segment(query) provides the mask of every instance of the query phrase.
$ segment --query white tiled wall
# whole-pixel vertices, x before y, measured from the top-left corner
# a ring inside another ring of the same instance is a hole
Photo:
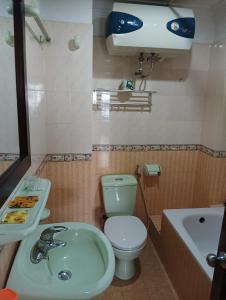
[[[214,39],[214,22],[213,17],[212,8],[201,8],[193,7],[193,11],[194,11],[196,25],[195,42],[200,43],[212,43]],[[203,1],[203,5],[205,1]]]
[[[209,75],[208,82],[208,87],[206,95],[206,102],[204,124],[203,123],[202,141],[205,145],[218,150],[226,150],[226,134],[225,136],[226,128],[226,68],[226,40],[222,43],[216,44],[211,48],[210,63]]]
[[[202,141],[205,145],[218,150],[226,150],[226,134],[225,136],[226,128],[226,69],[226,2],[222,5],[217,5],[213,11],[214,15],[215,27],[215,43],[211,45],[210,52],[210,63],[208,81],[208,87],[206,91],[206,102],[205,111],[202,134]]]
[[[46,21],[45,25],[48,32],[51,37],[51,43],[40,45],[26,32],[27,71],[28,89],[30,135],[32,162],[32,166],[29,172],[33,173],[47,153],[65,153],[69,152],[82,153],[90,153],[92,148],[91,127],[92,117],[91,113],[92,103],[91,97],[92,91],[92,50],[93,46],[92,39],[92,0],[84,0],[75,1],[71,0],[64,3],[63,7],[64,11],[60,9],[62,5],[62,1],[55,1],[54,6],[52,1],[40,2],[40,10],[44,18],[60,20],[58,19],[66,20],[67,22]],[[1,123],[4,118],[0,118],[0,133],[1,147],[0,152],[19,152],[14,144],[9,142],[18,140],[15,135],[17,122],[16,115],[16,111],[10,122],[9,130],[4,130],[6,122]],[[5,116],[10,110],[12,114],[17,105],[11,105],[9,100],[14,97],[9,97],[12,93],[12,84],[6,85],[14,81],[10,78],[6,78],[6,74],[13,74],[7,66],[0,69],[9,71],[0,74],[0,84],[4,92],[8,91],[4,98],[1,93],[1,99],[8,99]],[[14,49],[5,44],[4,38],[7,28],[1,24],[0,32],[1,40],[0,52],[4,50],[10,59],[14,60]],[[80,35],[80,49],[70,52],[68,43],[77,35]],[[2,56],[1,66],[7,63]],[[8,147],[3,149],[2,144]],[[3,143],[4,136],[7,141]],[[3,112],[3,105],[0,112]],[[13,139],[9,138],[13,135]]]
[[[46,92],[44,76],[46,68],[45,65],[43,48],[33,39],[28,31],[26,31],[26,52],[27,74],[28,99],[29,113],[30,136],[31,156],[32,160],[32,164],[30,169],[27,173],[34,173],[42,161],[45,156],[47,152],[46,143]]]
[[[226,3],[224,2],[224,4],[216,6],[216,7],[213,12],[214,12],[215,32],[215,40],[216,42],[223,41],[225,38],[226,40]],[[223,1],[222,2],[219,3],[222,3]]]
[[[220,142],[212,142],[213,136],[216,140],[216,131],[214,126],[223,127],[224,118],[219,118],[219,111],[224,111],[216,107],[211,97],[206,97],[207,86],[211,88],[212,77],[208,75],[210,53],[211,55],[211,64],[214,65],[213,53],[220,50],[210,48],[208,43],[213,42],[213,25],[210,10],[200,11],[196,10],[198,29],[196,39],[199,43],[195,43],[190,54],[172,59],[167,59],[157,65],[147,83],[147,89],[157,90],[157,94],[153,96],[152,113],[128,113],[116,112],[110,113],[92,112],[92,101],[91,97],[93,85],[97,87],[113,88],[117,87],[122,79],[131,78],[137,65],[135,58],[109,56],[106,51],[104,40],[100,38],[94,38],[94,54],[92,58],[92,26],[89,22],[79,23],[52,21],[45,21],[45,25],[52,39],[51,43],[41,47],[35,42],[30,39],[28,43],[28,62],[29,102],[31,137],[31,144],[33,160],[39,162],[45,153],[84,153],[91,152],[92,143],[128,144],[167,143],[204,143],[220,148]],[[75,51],[69,51],[68,42],[76,35],[80,35],[81,47]],[[222,78],[222,73],[213,78]],[[215,110],[216,117],[209,112]],[[94,70],[92,79],[92,65],[94,65]],[[203,121],[205,126],[202,132]],[[203,22],[205,18],[207,22]]]
[[[1,64],[0,73],[0,153],[19,153],[18,131],[17,110],[16,87],[15,80],[14,47],[9,46],[6,42],[5,38],[9,30],[13,36],[13,19],[11,18],[0,17],[0,66]]]
[[[43,77],[45,85],[42,97],[46,99],[46,121],[47,153],[64,153],[71,152],[84,153],[91,152],[92,143],[128,144],[167,143],[202,143],[219,149],[223,140],[219,137],[217,142],[212,139],[217,139],[216,126],[223,128],[223,117],[219,119],[219,112],[224,110],[215,107],[208,96],[211,85],[209,73],[209,60],[213,55],[213,50],[210,46],[214,39],[214,25],[212,15],[212,10],[195,8],[196,21],[197,25],[195,43],[190,54],[172,59],[167,59],[157,65],[147,83],[147,89],[157,90],[157,94],[153,96],[152,113],[113,113],[92,112],[91,105],[92,80],[95,87],[116,88],[122,79],[131,78],[137,65],[135,58],[109,56],[106,51],[104,40],[100,38],[94,38],[94,53],[92,58],[92,25],[81,23],[45,21],[45,25],[52,39],[50,45],[44,45],[41,54],[44,58],[44,63],[39,66],[45,76],[38,79],[39,71],[36,75],[36,85],[41,86]],[[68,41],[78,34],[81,40],[81,48],[76,51],[69,51]],[[216,112],[216,118],[208,111],[212,104]],[[216,21],[216,32],[219,31],[218,26]],[[92,64],[94,68],[92,79]]]
[[[65,1],[59,0],[37,0],[40,11],[41,16],[43,20],[62,21],[78,23],[86,23],[91,24],[92,22],[92,0],[63,0]]]
[[[92,91],[92,24],[87,24],[56,22],[46,21],[45,25],[52,39],[51,43],[47,46],[45,46],[44,53],[45,62],[46,66],[45,79],[47,94],[47,149],[48,153],[90,153],[92,148],[91,127],[91,116],[92,103],[91,99]],[[80,49],[74,51],[70,51],[68,45],[69,41],[76,35],[80,35]]]
[[[207,84],[209,63],[209,54],[210,50],[209,45],[203,44],[194,44],[190,54],[172,59],[167,59],[155,66],[152,74],[147,81],[147,89],[157,91],[157,94],[153,95],[153,104],[151,113],[131,112],[111,112],[107,115],[102,112],[93,112],[93,144],[99,144],[103,143],[116,144],[175,144],[179,143],[192,144],[199,144],[201,141],[201,133],[204,114],[205,102],[205,93]],[[122,79],[131,78],[136,66],[136,58],[130,58],[109,56],[105,48],[105,43],[103,38],[94,38],[94,86],[105,88],[117,88]],[[139,79],[136,86],[139,87]]]
[[[45,88],[44,81],[45,65],[43,53],[43,49],[33,39],[27,31],[26,33],[26,49],[27,71],[27,89],[29,111],[30,137],[32,165],[28,173],[34,173],[46,154],[46,111]],[[1,17],[0,22],[0,62],[1,66],[0,71],[0,89],[1,93],[0,100],[0,152],[13,153],[19,153],[18,130],[17,108],[15,84],[15,79],[14,48],[6,44],[5,37],[9,29],[13,36],[13,31],[12,18],[6,17]],[[4,6],[5,10],[8,6]],[[5,5],[7,4],[5,0]]]

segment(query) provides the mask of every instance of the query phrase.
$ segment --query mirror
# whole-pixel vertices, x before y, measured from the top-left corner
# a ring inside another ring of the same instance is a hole
[[[6,171],[12,163],[19,158],[19,142],[18,127],[17,104],[16,86],[15,63],[14,33],[14,28],[13,17],[7,13],[7,6],[12,5],[11,1],[1,1],[0,4],[0,70],[0,138],[0,175]]]
[[[24,0],[1,0],[0,3],[0,208],[4,204],[31,164],[29,135],[28,108],[26,94],[26,83],[25,36]],[[13,15],[8,14],[7,8],[11,6]]]

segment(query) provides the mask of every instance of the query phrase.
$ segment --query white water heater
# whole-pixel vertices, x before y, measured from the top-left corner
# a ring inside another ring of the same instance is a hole
[[[118,3],[117,2],[113,4],[113,10],[109,15],[106,22],[106,43],[109,54],[116,55],[136,55],[141,52],[148,53],[157,53],[163,56],[174,56],[180,53],[190,50],[193,42],[195,31],[195,20],[193,12],[191,9],[166,6],[158,6],[138,4]]]

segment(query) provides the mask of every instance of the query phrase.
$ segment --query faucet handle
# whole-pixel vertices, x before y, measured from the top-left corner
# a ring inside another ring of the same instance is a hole
[[[52,226],[47,228],[41,233],[40,240],[47,242],[49,241],[51,244],[53,241],[53,236],[55,233],[68,230],[68,228],[64,226],[60,226],[56,225],[57,226]]]

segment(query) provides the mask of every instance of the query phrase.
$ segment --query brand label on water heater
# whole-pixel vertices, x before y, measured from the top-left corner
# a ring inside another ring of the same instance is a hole
[[[193,18],[188,17],[186,18],[180,18],[169,21],[166,26],[169,31],[172,32],[172,33],[185,38],[189,38],[193,39],[194,38],[195,30],[195,19]]]
[[[132,32],[138,30],[143,27],[143,21],[141,20],[137,17],[133,15],[126,13],[113,11],[110,14],[107,18],[106,25],[106,30],[105,37],[107,38],[109,35],[114,34],[123,34]]]
[[[172,24],[171,22],[171,28],[174,32],[175,31],[179,30],[180,27],[178,23],[177,22],[173,22]]]

